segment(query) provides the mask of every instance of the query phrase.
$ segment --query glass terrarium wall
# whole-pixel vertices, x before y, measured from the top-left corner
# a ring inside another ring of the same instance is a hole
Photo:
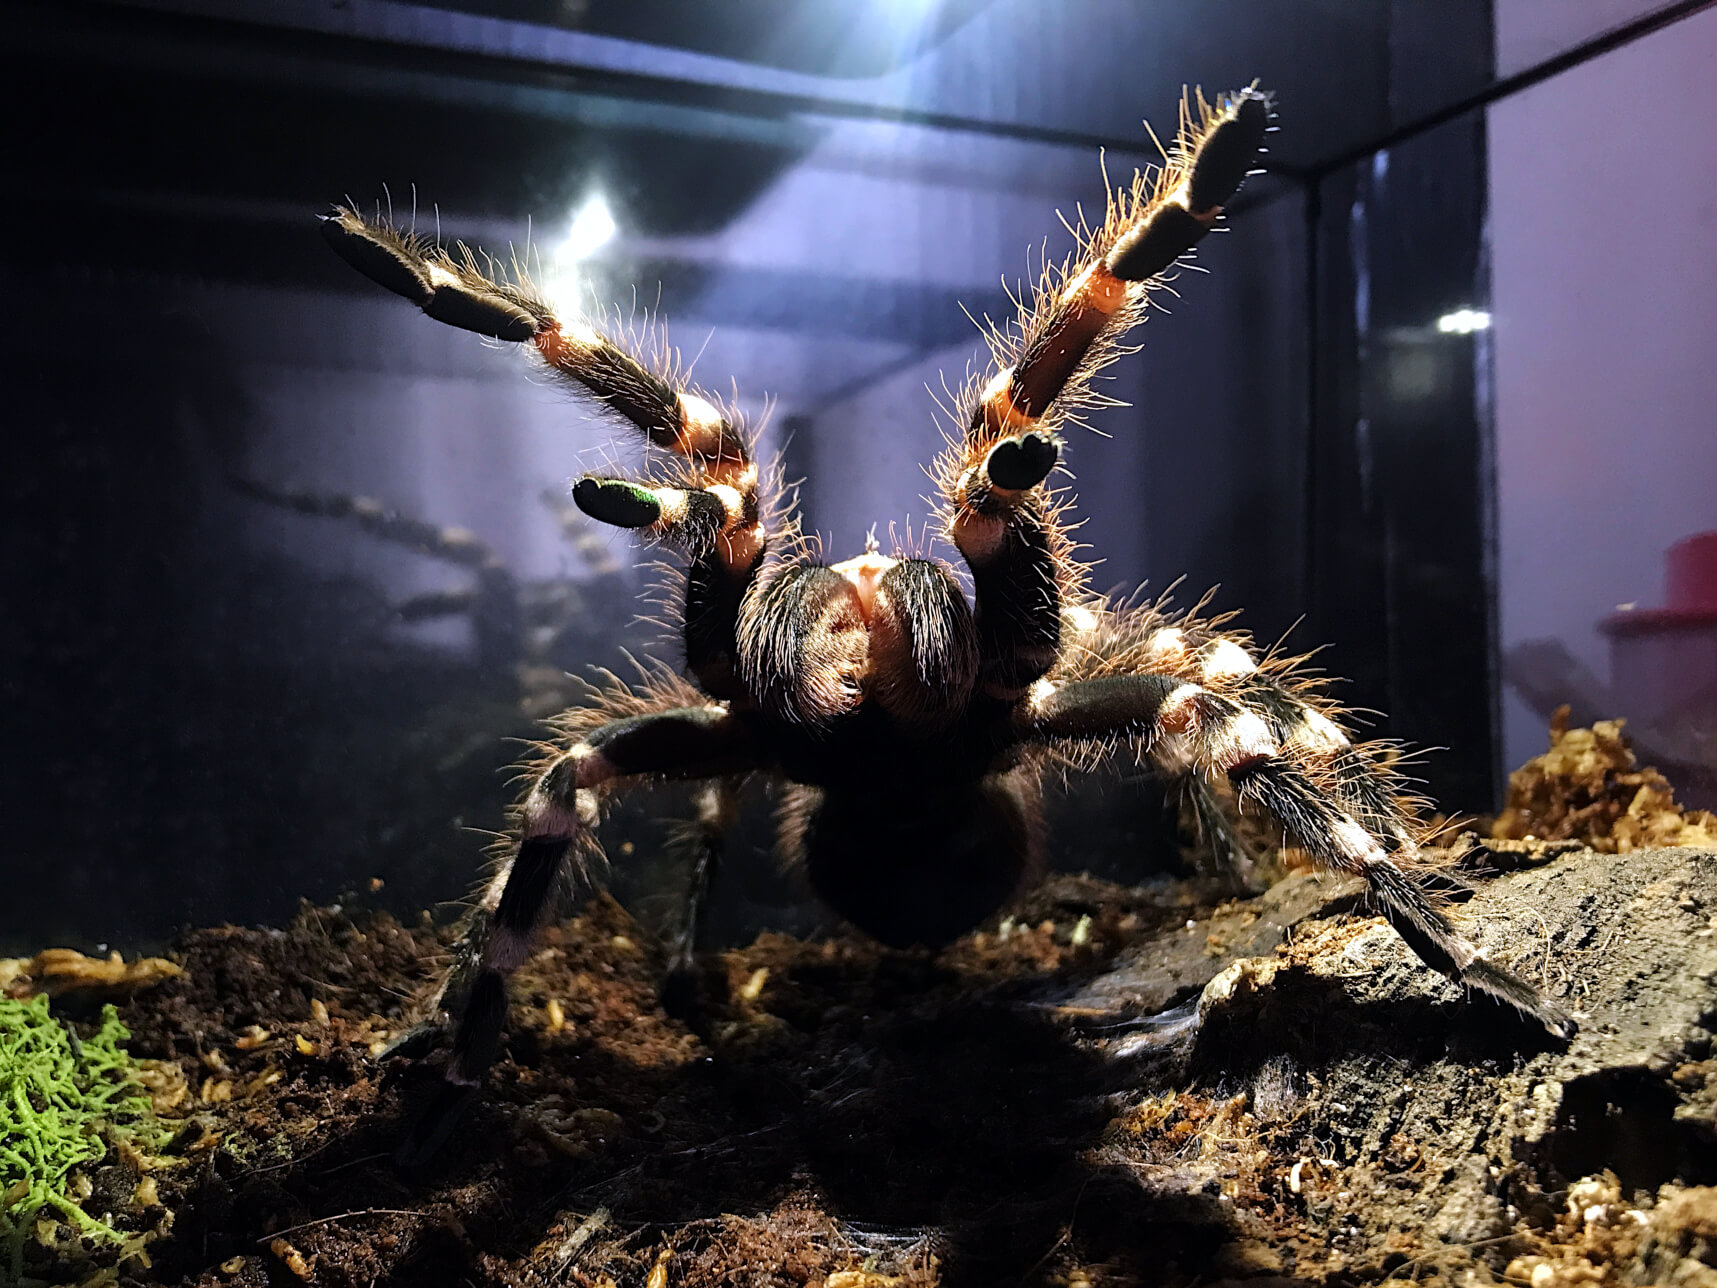
[[[1687,801],[1717,806],[1717,369],[1717,149],[1707,125],[1717,107],[1717,11],[1705,8],[1496,104],[1488,111],[1499,517],[1498,588],[1506,762],[1540,753],[1551,713],[1565,703],[1575,724],[1623,716],[1640,758],[1665,770]],[[1507,72],[1656,7],[1639,4],[1560,6],[1501,0],[1497,9],[1499,63]]]
[[[1698,801],[1712,791],[1712,689],[1717,680],[1717,536],[1714,441],[1711,434],[1710,148],[1699,133],[1711,51],[1711,4],[1515,1],[1468,13],[1464,38],[1448,30],[1454,9],[1398,5],[1392,31],[1392,129],[1303,173],[1308,239],[1307,345],[1312,355],[1306,477],[1308,638],[1331,643],[1319,660],[1351,680],[1351,701],[1386,712],[1380,731],[1437,750],[1421,762],[1435,798],[1454,810],[1481,810],[1498,798],[1507,770],[1543,750],[1550,713],[1567,703],[1577,723],[1622,714],[1642,748]],[[1667,194],[1649,218],[1633,213],[1647,191]]]
[[[1437,751],[1417,757],[1414,770],[1450,811],[1485,809],[1495,772],[1492,694],[1492,620],[1487,535],[1490,508],[1482,340],[1445,322],[1481,308],[1487,291],[1483,258],[1484,134],[1481,114],[1451,109],[1485,91],[1492,78],[1489,6],[1398,6],[1390,40],[1390,110],[1381,130],[1346,149],[1331,149],[1302,175],[1301,207],[1307,230],[1306,338],[1310,370],[1303,483],[1305,623],[1294,638],[1325,647],[1316,664],[1343,680],[1335,694],[1356,710],[1369,733]]]
[[[957,384],[983,352],[965,315],[1009,317],[1008,287],[1072,245],[1055,214],[1101,206],[1100,150],[1114,182],[1154,156],[1138,120],[1170,127],[1183,83],[1228,88],[1258,78],[1281,103],[1268,174],[1252,182],[1180,291],[1106,390],[1121,400],[1068,445],[1100,587],[1212,587],[1262,641],[1339,642],[1328,669],[1357,676],[1347,697],[1399,713],[1390,733],[1456,748],[1447,762],[1489,782],[1491,681],[1476,662],[1470,684],[1417,623],[1451,609],[1441,600],[1368,598],[1405,549],[1361,493],[1412,501],[1417,457],[1350,453],[1354,385],[1373,354],[1330,319],[1353,315],[1353,236],[1354,189],[1379,177],[1368,144],[1488,79],[1489,6],[1415,6],[1083,5],[1046,13],[1028,0],[915,5],[726,5],[719,20],[654,5],[178,3],[20,7],[0,53],[9,120],[54,120],[15,134],[4,254],[14,465],[7,473],[7,865],[25,878],[0,927],[8,943],[152,943],[189,920],[271,920],[379,876],[402,912],[462,893],[509,795],[503,767],[569,689],[563,673],[661,651],[631,547],[566,515],[564,481],[607,462],[616,435],[506,349],[436,325],[353,274],[322,245],[311,215],[344,194],[442,237],[520,255],[556,296],[629,322],[662,316],[699,384],[736,400],[801,485],[804,519],[838,558],[925,517],[923,462],[941,442],[927,385]],[[1461,204],[1426,272],[1470,273],[1478,226]],[[1461,429],[1428,456],[1467,493],[1480,464],[1477,432]],[[1488,640],[1482,559],[1462,545],[1462,618]],[[617,858],[660,837],[623,816],[608,841]],[[1476,156],[1466,135],[1424,166],[1459,174]],[[1379,235],[1362,244],[1394,269],[1424,257]],[[1479,529],[1472,506],[1413,538]],[[1457,708],[1478,735],[1454,737],[1439,720]]]

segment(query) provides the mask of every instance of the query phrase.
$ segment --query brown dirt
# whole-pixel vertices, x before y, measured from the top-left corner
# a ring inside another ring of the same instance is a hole
[[[1423,969],[1382,921],[1355,916],[1352,884],[1295,874],[1256,898],[1219,903],[1195,880],[1144,890],[1061,877],[940,957],[886,951],[853,936],[806,942],[776,933],[705,961],[703,1017],[689,1028],[660,1008],[661,953],[625,912],[601,895],[549,932],[516,981],[506,1049],[488,1091],[431,1165],[403,1170],[391,1156],[408,1116],[437,1082],[436,1066],[374,1058],[445,951],[445,932],[356,906],[305,910],[284,930],[203,929],[177,945],[178,974],[122,1006],[164,1110],[182,1124],[167,1158],[112,1161],[99,1193],[131,1194],[144,1166],[154,1184],[122,1219],[161,1235],[108,1278],[139,1286],[769,1285],[1367,1283],[1717,1284],[1717,852],[1668,848],[1618,855],[1548,850],[1484,885],[1460,915],[1489,954],[1540,981],[1580,1015],[1582,1033],[1561,1045]],[[101,1262],[62,1247],[33,1253],[39,1276],[74,1283]]]
[[[1511,774],[1507,806],[1492,830],[1496,839],[1577,839],[1595,849],[1617,854],[1660,845],[1717,847],[1717,814],[1678,806],[1670,783],[1656,768],[1640,766],[1622,730],[1625,721],[1599,721],[1589,728],[1569,728],[1569,708],[1563,705],[1552,717],[1549,749]]]

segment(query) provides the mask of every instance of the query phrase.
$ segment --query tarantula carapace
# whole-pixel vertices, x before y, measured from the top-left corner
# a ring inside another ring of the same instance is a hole
[[[443,322],[532,347],[542,362],[640,431],[673,467],[650,482],[588,475],[573,485],[573,501],[592,518],[663,541],[684,553],[683,636],[687,680],[663,668],[635,687],[615,684],[564,716],[518,810],[515,841],[477,904],[443,1104],[481,1083],[505,1021],[507,976],[523,962],[563,868],[593,856],[601,799],[614,788],[652,779],[703,779],[698,826],[713,855],[742,777],[764,773],[781,782],[780,844],[832,909],[887,945],[944,945],[994,912],[1039,870],[1041,785],[1048,768],[1132,754],[1166,777],[1223,783],[1276,818],[1287,836],[1324,866],[1363,875],[1376,902],[1425,963],[1568,1034],[1572,1021],[1530,985],[1485,960],[1439,910],[1412,804],[1381,750],[1352,742],[1332,704],[1306,681],[1215,623],[1093,597],[1073,556],[1062,501],[1046,485],[1060,457],[1060,429],[1092,398],[1091,383],[1160,286],[1211,228],[1258,159],[1273,113],[1256,88],[1183,105],[1181,130],[1162,167],[1109,196],[1105,218],[1022,307],[1018,324],[992,337],[994,373],[970,386],[957,407],[962,431],[937,464],[942,520],[970,575],[970,600],[952,569],[935,559],[867,553],[825,566],[767,504],[767,477],[737,419],[590,325],[560,318],[522,281],[499,279],[476,261],[343,207],[323,218],[328,240],[349,263]],[[438,1110],[423,1131],[430,1146],[449,1116]]]

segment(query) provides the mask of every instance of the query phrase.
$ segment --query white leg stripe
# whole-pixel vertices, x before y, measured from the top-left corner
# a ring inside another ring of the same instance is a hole
[[[1263,719],[1253,712],[1243,711],[1223,721],[1209,736],[1210,759],[1225,772],[1247,763],[1276,756],[1281,749]]]
[[[576,816],[584,828],[594,828],[599,820],[599,804],[596,791],[580,788],[575,792]]]
[[[1171,691],[1164,700],[1159,712],[1157,722],[1160,727],[1176,733],[1196,727],[1200,716],[1199,703],[1207,692],[1202,686],[1190,683],[1183,683]]]
[[[681,393],[679,397],[684,423],[689,428],[715,430],[720,428],[723,418],[714,406],[698,395],[689,393]]]
[[[1177,628],[1164,628],[1153,633],[1145,642],[1146,666],[1153,668],[1177,665],[1184,660],[1187,652],[1185,634]]]
[[[1344,750],[1350,745],[1348,739],[1337,725],[1317,711],[1308,709],[1290,735],[1290,742],[1306,752],[1323,755],[1332,755]]]
[[[1100,620],[1097,614],[1087,607],[1077,604],[1066,604],[1062,610],[1063,626],[1078,634],[1086,634],[1096,629]]]
[[[671,488],[653,488],[652,492],[661,507],[661,516],[659,522],[663,524],[677,524],[685,519],[689,509],[689,496],[684,490]]]
[[[1240,679],[1257,670],[1257,664],[1246,650],[1231,640],[1219,639],[1209,644],[1202,650],[1200,668],[1201,675],[1207,686]]]
[[[1349,819],[1342,819],[1331,828],[1332,835],[1342,854],[1358,863],[1384,861],[1387,857],[1374,837],[1358,824]]]
[[[712,484],[706,490],[718,500],[723,506],[728,524],[737,523],[743,514],[743,500],[738,490],[724,484]]]
[[[562,803],[534,792],[526,802],[523,813],[522,838],[529,840],[569,840],[578,835],[583,826],[579,814]],[[580,791],[579,796],[590,794]]]
[[[1033,683],[1028,692],[1028,709],[1034,717],[1040,714],[1045,703],[1054,696],[1060,686],[1046,678],[1040,678]]]

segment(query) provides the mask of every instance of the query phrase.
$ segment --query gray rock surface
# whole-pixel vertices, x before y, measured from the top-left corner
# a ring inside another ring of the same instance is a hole
[[[1613,856],[1583,850],[1485,883],[1458,916],[1489,957],[1540,983],[1577,1015],[1582,1028],[1566,1045],[1427,970],[1381,920],[1323,916],[1309,879],[1294,878],[1250,906],[1261,915],[1234,944],[1264,943],[1280,921],[1287,944],[1268,956],[1230,958],[1217,914],[1184,931],[1204,963],[1166,946],[1152,963],[1135,960],[1085,989],[1087,998],[1167,999],[1167,982],[1209,977],[1175,1062],[1145,1067],[1140,1095],[1110,1133],[1109,1158],[1165,1192],[1221,1194],[1242,1237],[1277,1249],[1286,1273],[1301,1280],[1456,1279],[1472,1283],[1525,1276],[1534,1288],[1576,1283],[1717,1282],[1717,1217],[1717,1084],[1717,852],[1667,848]]]

